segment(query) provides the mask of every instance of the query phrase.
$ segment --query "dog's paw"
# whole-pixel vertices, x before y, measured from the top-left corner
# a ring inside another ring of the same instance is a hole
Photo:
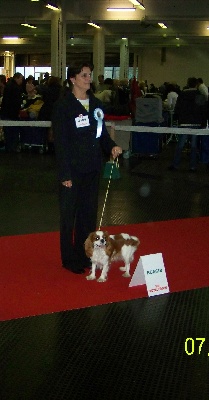
[[[101,282],[99,283],[104,282],[108,279],[106,278],[99,277],[97,280],[97,282]]]
[[[122,266],[118,268],[122,271],[126,271],[126,267],[124,266]]]
[[[96,277],[92,275],[89,275],[87,276],[86,277],[87,280],[92,280],[96,279]]]
[[[132,276],[128,273],[126,272],[125,272],[122,276],[128,278]]]

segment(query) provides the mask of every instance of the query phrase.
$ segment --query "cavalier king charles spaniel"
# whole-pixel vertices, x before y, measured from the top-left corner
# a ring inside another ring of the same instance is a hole
[[[96,279],[96,269],[101,269],[102,271],[100,277],[96,280],[99,282],[104,282],[107,280],[107,276],[111,263],[114,261],[122,260],[126,266],[120,267],[120,271],[124,271],[123,277],[130,277],[130,264],[133,260],[135,251],[136,251],[140,243],[139,239],[137,237],[124,233],[113,235],[109,235],[108,232],[101,231],[97,231],[89,234],[89,235],[84,244],[86,256],[91,259],[92,264],[91,273],[85,278],[88,280],[92,280]]]

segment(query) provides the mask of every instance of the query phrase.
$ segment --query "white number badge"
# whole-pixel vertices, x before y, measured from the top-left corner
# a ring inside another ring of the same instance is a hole
[[[76,127],[78,128],[85,127],[86,127],[90,125],[89,120],[89,119],[88,115],[83,116],[81,113],[77,118],[75,118]]]

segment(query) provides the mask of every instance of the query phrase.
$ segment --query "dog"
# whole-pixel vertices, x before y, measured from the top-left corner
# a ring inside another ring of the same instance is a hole
[[[98,230],[94,232],[90,233],[84,244],[85,251],[87,257],[91,259],[92,264],[91,273],[85,278],[88,280],[92,280],[96,279],[96,269],[101,269],[102,271],[100,277],[96,280],[99,282],[106,282],[108,273],[111,263],[114,261],[122,260],[124,262],[125,266],[120,267],[120,271],[124,271],[123,277],[130,277],[130,265],[134,258],[134,254],[138,247],[140,243],[139,239],[137,237],[124,233],[114,235],[110,235],[106,232]]]

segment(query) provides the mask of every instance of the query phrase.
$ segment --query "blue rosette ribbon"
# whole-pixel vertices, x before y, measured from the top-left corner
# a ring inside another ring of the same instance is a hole
[[[94,117],[97,121],[97,133],[96,138],[99,138],[101,136],[102,130],[102,121],[104,117],[104,114],[102,110],[103,109],[97,108],[94,111]]]

